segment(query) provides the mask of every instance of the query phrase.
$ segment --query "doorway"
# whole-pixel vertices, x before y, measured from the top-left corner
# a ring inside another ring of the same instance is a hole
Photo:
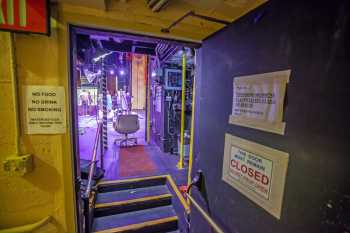
[[[82,178],[82,185],[88,179],[91,168],[94,149],[97,155],[96,168],[93,178],[96,182],[103,180],[119,180],[149,176],[154,176],[167,174],[172,176],[178,186],[187,185],[192,109],[192,96],[193,90],[195,50],[200,45],[181,41],[174,41],[160,38],[74,26],[70,26],[71,72],[71,94],[75,144],[74,148],[76,169],[76,178]],[[135,117],[138,125],[135,129],[126,133],[119,129],[120,119],[126,118],[131,115]],[[95,149],[95,141],[100,145]]]

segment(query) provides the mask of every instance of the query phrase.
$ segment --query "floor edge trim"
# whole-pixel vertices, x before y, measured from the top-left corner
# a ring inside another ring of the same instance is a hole
[[[95,231],[92,233],[120,233],[124,231],[131,230],[135,230],[150,226],[155,225],[171,222],[177,221],[178,219],[178,217],[177,216],[174,216],[170,217],[164,218],[138,223],[120,227],[112,228],[100,231]]]
[[[163,195],[151,196],[141,198],[137,198],[123,201],[119,201],[106,203],[95,204],[95,209],[97,209],[109,207],[113,207],[125,205],[131,204],[135,204],[141,202],[157,200],[160,200],[166,198],[170,198],[173,196],[170,194],[161,194]]]

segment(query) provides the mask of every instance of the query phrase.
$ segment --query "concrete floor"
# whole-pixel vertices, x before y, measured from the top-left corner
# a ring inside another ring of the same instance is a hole
[[[178,185],[182,185],[187,184],[187,169],[178,170],[176,166],[178,161],[178,156],[167,153],[163,153],[156,144],[147,144],[145,140],[145,122],[144,111],[138,111],[140,126],[140,131],[130,136],[138,138],[138,145],[144,145],[145,150],[154,164],[156,168],[155,170],[146,174],[146,176],[160,175],[165,174],[170,174]],[[114,140],[117,138],[121,138],[122,136],[114,130],[112,123],[112,119],[109,119],[108,124],[108,149],[104,156],[104,163],[105,173],[104,180],[114,180],[137,177],[139,176],[121,177],[118,174],[118,170],[121,166],[119,158],[120,152],[119,144],[114,144]],[[79,116],[79,126],[80,130],[79,139],[80,159],[90,160],[92,152],[93,142],[96,132],[97,127],[96,116]]]

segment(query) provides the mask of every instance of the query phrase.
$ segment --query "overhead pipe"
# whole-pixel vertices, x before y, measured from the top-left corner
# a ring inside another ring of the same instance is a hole
[[[161,8],[162,8],[170,1],[168,0],[160,0],[153,6],[152,10],[153,12],[157,12],[161,10]]]
[[[161,31],[161,32],[165,33],[169,33],[171,29],[182,21],[186,18],[190,16],[202,19],[208,21],[221,24],[228,25],[232,23],[229,21],[223,20],[208,16],[198,14],[193,11],[190,11],[178,19],[173,22],[173,23],[166,28],[162,28]]]
[[[154,12],[158,12],[170,1],[168,0],[149,0],[148,3],[148,7],[153,9],[151,10]]]
[[[160,0],[149,0],[148,3],[148,7],[151,8]]]

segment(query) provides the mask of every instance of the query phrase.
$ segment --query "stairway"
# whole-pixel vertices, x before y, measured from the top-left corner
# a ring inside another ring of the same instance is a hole
[[[185,225],[184,212],[189,210],[186,202],[181,195],[170,175],[163,176],[158,176],[124,180],[114,181],[103,181],[97,184],[96,188],[96,192],[94,200],[95,206],[93,213],[92,232],[99,233],[127,233],[131,232],[136,233],[174,233],[185,232]]]

